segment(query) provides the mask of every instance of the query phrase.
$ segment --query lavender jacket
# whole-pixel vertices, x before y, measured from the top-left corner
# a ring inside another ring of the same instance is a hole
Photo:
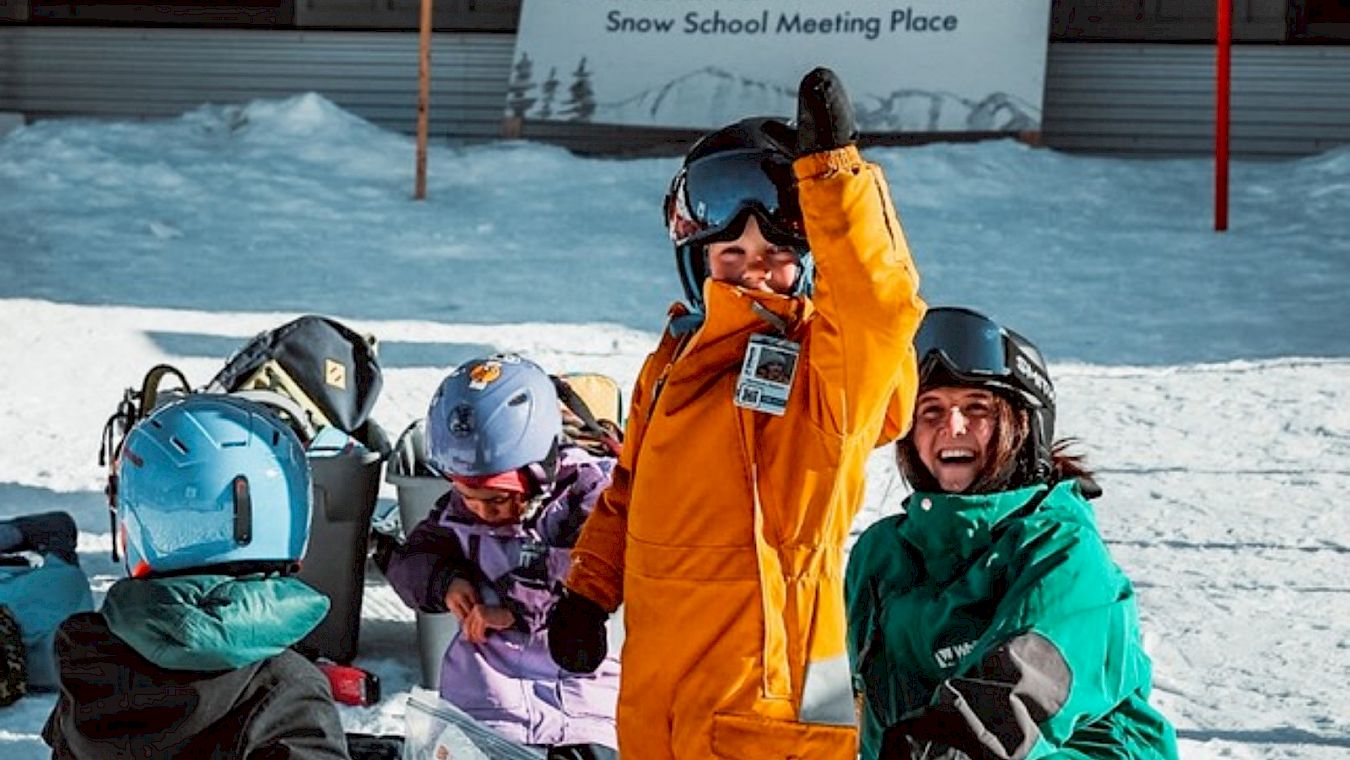
[[[485,644],[472,644],[457,634],[444,655],[440,684],[441,696],[511,740],[530,745],[599,744],[617,748],[614,723],[620,667],[613,653],[594,674],[579,675],[558,668],[549,654],[544,619],[558,598],[570,564],[569,552],[600,493],[608,486],[613,459],[594,457],[581,449],[567,445],[560,453],[557,478],[551,495],[526,524],[493,527],[480,522],[467,509],[455,491],[448,492],[394,553],[385,576],[405,603],[423,612],[446,613],[444,598],[451,581],[458,577],[474,583],[484,604],[506,606],[517,619],[514,628],[491,632]]]

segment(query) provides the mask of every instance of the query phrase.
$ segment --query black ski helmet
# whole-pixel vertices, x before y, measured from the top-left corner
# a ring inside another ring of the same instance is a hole
[[[810,293],[813,268],[797,196],[796,182],[792,167],[796,134],[784,120],[771,117],[746,118],[702,137],[691,148],[671,182],[663,207],[664,219],[674,246],[677,269],[685,295],[695,311],[703,311],[702,286],[708,274],[705,250],[706,243],[738,237],[747,214],[755,213],[765,238],[776,244],[790,246],[802,252],[800,273],[792,291],[793,295]]]
[[[919,365],[919,392],[935,387],[950,385],[985,388],[997,392],[1028,413],[1029,433],[1018,456],[1018,475],[1022,485],[1046,481],[1051,474],[1055,411],[1055,393],[1043,356],[1037,347],[1021,335],[968,308],[956,307],[936,307],[928,310],[913,341]]]

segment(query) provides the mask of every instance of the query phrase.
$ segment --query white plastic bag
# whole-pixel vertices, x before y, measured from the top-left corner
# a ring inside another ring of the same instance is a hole
[[[441,699],[435,691],[414,688],[407,700],[404,760],[537,760],[546,757],[541,751],[514,743],[500,736],[453,705]]]

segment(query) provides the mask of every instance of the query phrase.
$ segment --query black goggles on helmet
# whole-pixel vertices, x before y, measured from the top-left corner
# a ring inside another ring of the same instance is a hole
[[[914,339],[914,345],[919,364],[921,387],[928,386],[927,379],[944,371],[963,383],[1004,388],[1019,392],[1044,408],[1054,408],[1054,391],[1041,359],[1019,346],[1018,336],[992,320],[972,310],[956,307],[937,307],[927,312]]]
[[[756,213],[764,238],[777,245],[806,248],[807,242],[790,158],[778,152],[746,149],[715,154],[694,161],[684,167],[676,177],[666,201],[667,221],[672,241],[677,245],[708,242],[737,236],[741,229],[738,223],[747,212]]]

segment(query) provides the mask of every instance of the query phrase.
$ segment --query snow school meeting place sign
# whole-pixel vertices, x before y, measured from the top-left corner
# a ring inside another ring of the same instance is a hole
[[[819,64],[836,69],[849,89],[864,132],[1015,132],[1040,129],[1048,34],[1049,0],[567,0],[527,0],[523,4],[505,114],[520,119],[700,129],[712,129],[750,115],[795,115],[796,87],[802,75]]]

